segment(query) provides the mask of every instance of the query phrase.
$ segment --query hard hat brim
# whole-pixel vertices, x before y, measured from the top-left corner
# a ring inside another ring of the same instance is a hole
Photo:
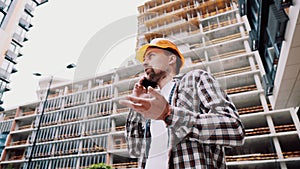
[[[144,45],[138,49],[138,51],[136,53],[136,59],[140,62],[142,63],[144,60],[144,56],[146,52],[149,47],[157,47],[162,49],[166,49],[168,48],[174,50],[172,51],[176,51],[182,62],[182,66],[184,63],[184,57],[181,53],[177,48],[174,48],[169,46],[154,44],[148,44]]]

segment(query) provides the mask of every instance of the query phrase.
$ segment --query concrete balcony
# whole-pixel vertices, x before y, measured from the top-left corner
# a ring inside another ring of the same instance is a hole
[[[1,79],[7,82],[8,84],[9,82],[9,80],[8,80],[10,76],[10,73],[5,70],[2,68],[0,68],[0,79]]]
[[[25,8],[28,12],[32,13],[34,11],[35,7],[31,4],[27,3],[26,5],[25,3]]]
[[[23,16],[22,16],[19,21],[19,24],[27,29],[30,27],[30,21],[27,20],[29,19],[27,19]]]
[[[17,41],[18,43],[22,44],[24,40],[24,39],[25,38],[20,35],[16,33],[13,34],[13,39]]]
[[[9,49],[6,51],[6,56],[7,56],[14,62],[16,62],[17,54]]]
[[[2,1],[0,1],[0,9],[4,9],[7,5]]]

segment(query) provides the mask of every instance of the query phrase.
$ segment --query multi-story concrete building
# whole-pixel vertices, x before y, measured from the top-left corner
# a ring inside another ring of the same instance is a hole
[[[192,69],[204,69],[214,75],[232,99],[238,109],[246,130],[245,144],[241,147],[226,150],[226,159],[228,168],[300,168],[300,123],[297,115],[298,105],[279,107],[272,101],[263,84],[267,72],[259,52],[252,49],[253,43],[249,36],[249,32],[253,29],[246,16],[241,16],[237,2],[229,0],[151,0],[139,7],[137,48],[155,37],[163,37],[172,39],[179,47],[186,58],[186,63],[181,73],[184,73]],[[124,66],[82,81],[53,83],[51,86],[47,104],[44,105],[49,79],[44,80],[44,84],[38,92],[41,102],[24,105],[2,112],[2,120],[0,124],[3,139],[0,138],[3,150],[0,164],[1,168],[27,168],[30,155],[32,159],[32,168],[85,168],[95,163],[104,162],[116,168],[137,168],[137,159],[129,159],[124,136],[125,120],[129,110],[118,104],[118,100],[131,93],[134,83],[138,81],[143,71],[142,65],[138,64]],[[299,3],[296,2],[286,10],[288,19],[287,24],[297,23],[299,26]],[[294,31],[291,38],[287,32],[283,41],[292,41],[298,32]],[[36,140],[36,145],[32,149],[34,140]],[[295,45],[291,42],[291,46]]]
[[[2,98],[4,92],[10,90],[9,84],[10,82],[9,78],[11,74],[17,72],[17,71],[14,67],[15,64],[17,64],[17,58],[23,55],[19,49],[23,47],[23,43],[28,40],[27,33],[32,26],[31,19],[34,15],[34,11],[37,6],[47,2],[47,0],[0,0],[0,105],[3,103]],[[3,111],[3,107],[0,107],[0,110]]]

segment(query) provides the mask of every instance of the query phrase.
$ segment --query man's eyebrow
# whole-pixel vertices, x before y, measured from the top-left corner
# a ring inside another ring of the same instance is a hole
[[[144,55],[146,56],[150,54],[154,53],[155,52],[151,51],[147,53]]]
[[[153,51],[149,51],[148,54],[153,53]]]
[[[143,58],[143,61],[145,61],[145,58],[154,52],[152,51],[148,52],[146,52]]]

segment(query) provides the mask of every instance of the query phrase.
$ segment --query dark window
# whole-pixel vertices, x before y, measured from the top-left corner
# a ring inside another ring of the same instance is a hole
[[[8,12],[8,10],[12,2],[12,0],[2,0],[3,3],[4,1],[5,7],[3,9],[4,12]]]
[[[247,12],[249,13],[248,17],[250,21],[251,28],[256,30],[257,32],[258,30],[259,14],[260,9],[259,2],[258,0],[250,0],[250,5],[251,3],[250,10]]]
[[[0,28],[2,24],[7,13],[10,6],[12,2],[12,0],[1,0],[0,5]]]
[[[13,69],[14,63],[12,63],[9,61],[5,59],[4,59],[1,66],[6,72],[11,73],[12,69]]]
[[[5,13],[4,12],[0,10],[0,28],[3,22],[5,17]]]
[[[300,107],[298,107],[297,116],[298,114],[298,118],[300,121]]]
[[[14,42],[11,42],[10,47],[9,45],[9,50],[10,50],[17,55],[19,54],[20,50],[21,47]]]
[[[3,92],[5,90],[7,83],[3,81],[0,80],[0,92]]]

